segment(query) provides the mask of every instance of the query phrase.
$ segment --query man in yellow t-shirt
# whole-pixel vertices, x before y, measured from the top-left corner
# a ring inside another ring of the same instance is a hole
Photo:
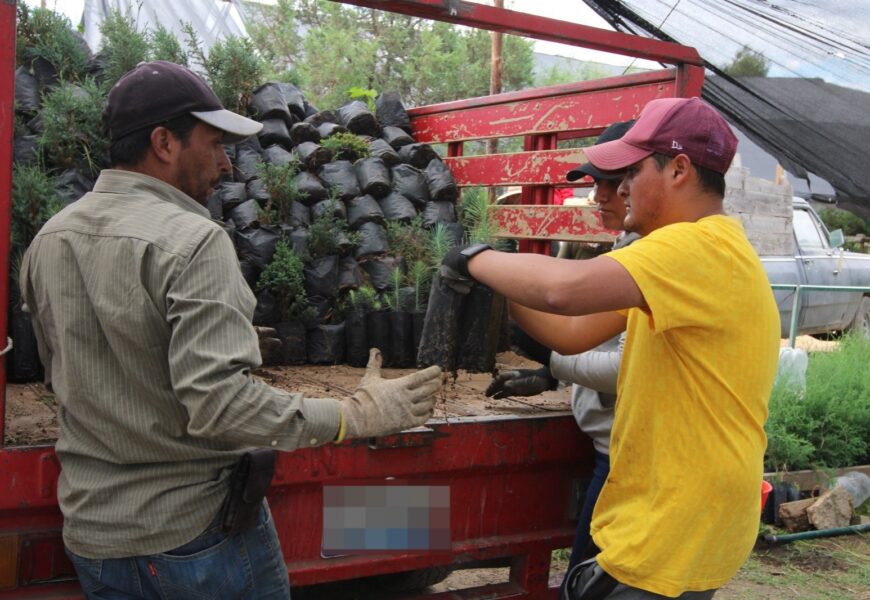
[[[779,342],[779,317],[767,277],[738,220],[723,215],[724,177],[736,150],[736,138],[723,118],[701,99],[667,99],[651,101],[624,138],[585,149],[588,160],[599,170],[625,173],[619,192],[628,207],[624,228],[644,236],[631,246],[591,260],[569,261],[542,256],[499,253],[480,245],[452,250],[442,262],[441,278],[462,285],[474,278],[506,296],[521,328],[562,355],[583,352],[623,330],[628,332],[618,383],[618,399],[611,441],[611,471],[595,508],[591,530],[600,554],[569,572],[566,597],[570,599],[709,598],[734,575],[750,553],[757,532],[768,398],[775,374]]]

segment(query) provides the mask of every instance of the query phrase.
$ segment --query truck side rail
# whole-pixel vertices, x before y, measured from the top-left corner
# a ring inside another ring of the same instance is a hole
[[[785,284],[771,284],[772,290],[791,290],[795,291],[792,303],[792,308],[789,331],[789,344],[791,348],[795,348],[795,343],[799,312],[801,307],[801,299],[804,291],[854,292],[870,293],[870,287],[866,286],[841,286],[819,285]]]

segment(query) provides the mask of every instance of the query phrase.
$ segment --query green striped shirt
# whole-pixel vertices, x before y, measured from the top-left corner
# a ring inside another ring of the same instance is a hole
[[[241,274],[231,240],[219,225],[211,221],[207,210],[179,190],[158,179],[129,171],[103,170],[93,191],[60,212],[42,228],[24,257],[21,272],[22,294],[32,314],[41,357],[59,403],[60,438],[55,446],[62,468],[57,489],[64,518],[64,541],[74,553],[93,559],[159,553],[193,540],[214,518],[228,490],[227,478],[242,451],[251,447],[273,447],[282,451],[319,445],[335,438],[341,414],[337,400],[306,398],[270,387],[250,374],[261,362],[257,336],[251,324],[256,300]]]

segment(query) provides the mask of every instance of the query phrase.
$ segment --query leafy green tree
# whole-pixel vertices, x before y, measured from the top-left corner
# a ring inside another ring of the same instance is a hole
[[[482,30],[464,29],[444,23],[386,12],[347,6],[322,0],[280,0],[276,6],[262,6],[253,11],[255,21],[248,24],[248,31],[259,53],[286,71],[284,78],[295,78],[311,102],[318,106],[334,107],[348,101],[352,88],[378,91],[397,90],[409,106],[488,94],[490,61],[490,34]],[[505,36],[503,86],[506,91],[527,87],[532,81],[532,42],[513,36]]]
[[[770,62],[762,53],[754,50],[746,44],[735,55],[731,63],[724,67],[723,71],[733,77],[766,77],[768,73]]]

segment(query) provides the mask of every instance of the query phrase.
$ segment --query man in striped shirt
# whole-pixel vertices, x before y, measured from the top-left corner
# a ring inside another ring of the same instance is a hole
[[[265,502],[252,526],[227,533],[219,517],[233,470],[246,450],[261,448],[290,451],[351,437],[380,436],[422,424],[431,413],[441,374],[436,366],[399,379],[383,380],[374,364],[352,399],[310,398],[272,388],[251,376],[262,360],[251,321],[256,300],[242,277],[231,241],[221,227],[210,220],[204,203],[221,176],[232,169],[222,146],[257,133],[263,125],[224,109],[217,97],[199,77],[178,64],[156,61],[138,65],[112,88],[104,111],[113,168],[102,171],[93,191],[59,213],[44,226],[25,255],[21,271],[22,294],[31,312],[47,380],[58,397],[61,435],[55,447],[62,467],[58,488],[66,546],[87,597],[208,597],[289,598],[289,583],[275,529]]]

